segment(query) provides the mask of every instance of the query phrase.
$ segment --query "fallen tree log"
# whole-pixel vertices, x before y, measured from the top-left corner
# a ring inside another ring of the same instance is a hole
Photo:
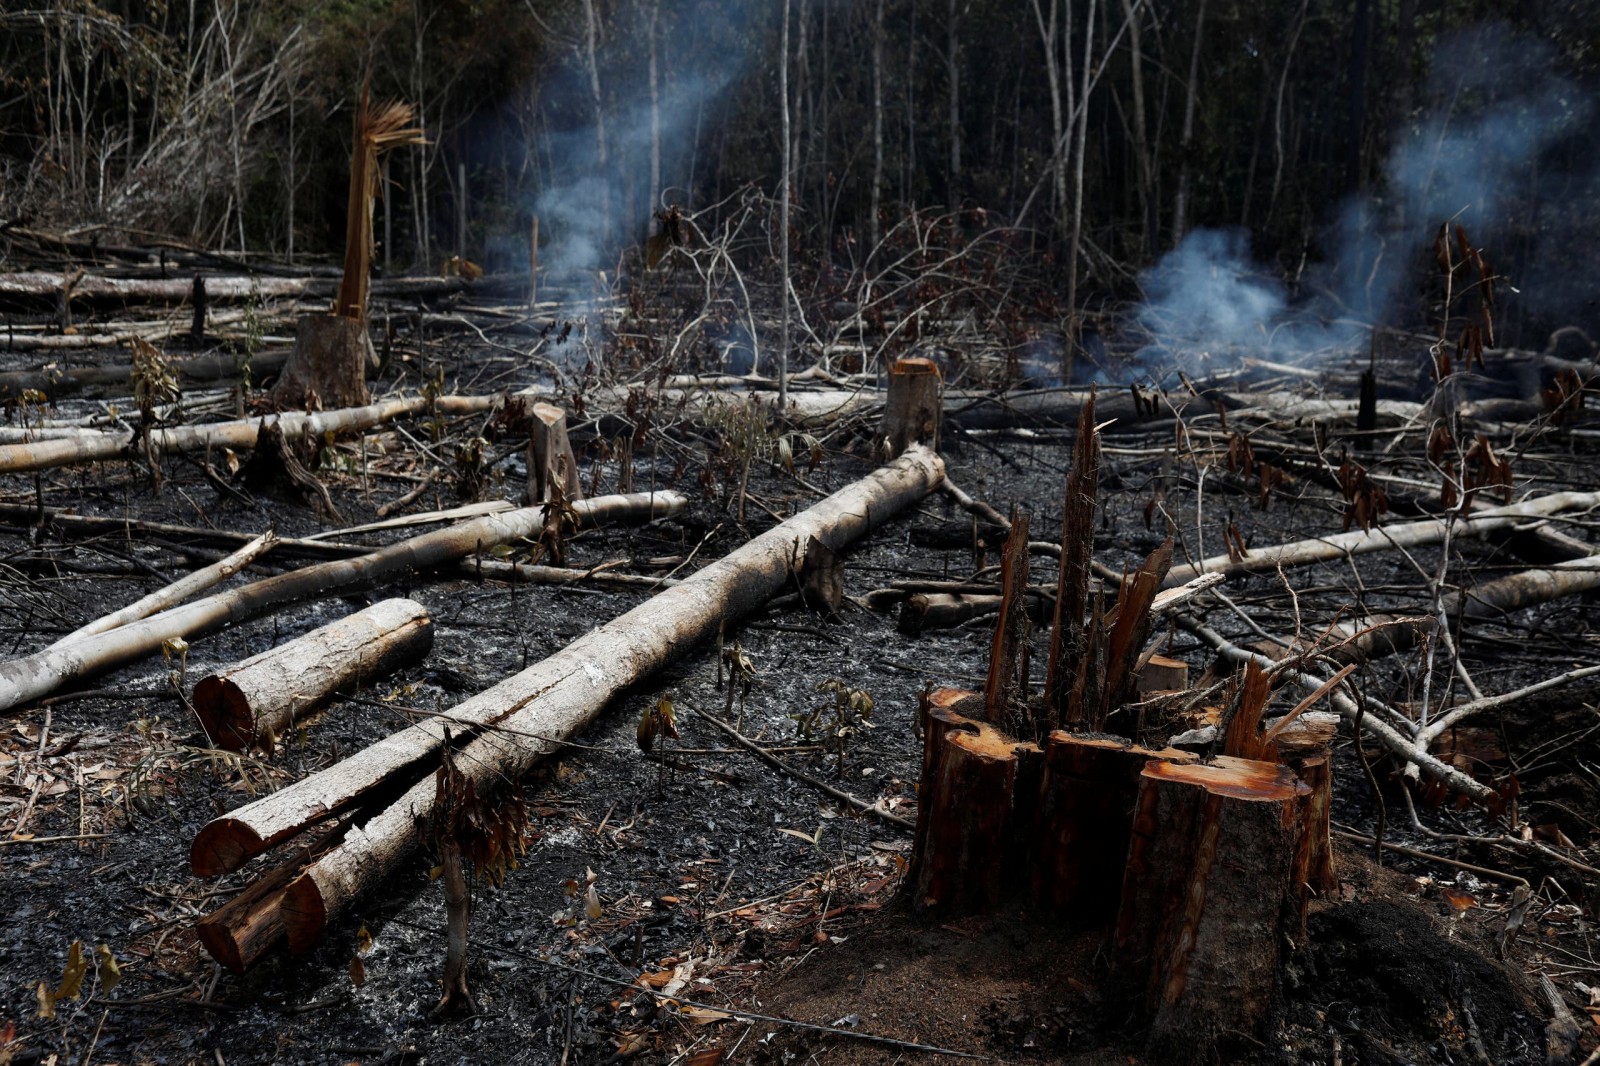
[[[361,430],[404,416],[428,410],[449,414],[469,414],[490,410],[497,401],[494,397],[447,396],[434,398],[416,397],[384,401],[366,406],[313,413],[287,413],[267,417],[151,430],[149,437],[152,453],[200,451],[223,447],[246,450],[253,448],[263,423],[273,422],[288,440]],[[138,435],[105,434],[0,446],[0,474],[30,472],[73,464],[115,459],[129,455]]]
[[[91,394],[115,387],[131,387],[132,374],[131,365],[60,368],[53,367],[0,373],[0,400],[20,397],[27,391],[36,392],[51,400],[81,393]],[[172,361],[170,368],[182,388],[238,379],[242,371],[240,360],[232,355],[196,357]],[[257,382],[275,376],[285,364],[287,352],[280,350],[257,353],[250,361],[250,372]],[[123,338],[111,338],[117,344],[125,343]]]
[[[435,795],[430,772],[447,727],[468,741],[457,763],[481,791],[504,779],[515,780],[597,716],[613,696],[671,662],[687,648],[712,637],[724,623],[749,614],[788,584],[797,547],[813,537],[836,552],[928,494],[942,477],[943,461],[926,449],[915,445],[906,454],[768,531],[633,610],[576,640],[562,651],[454,708],[445,720],[429,720],[399,732],[340,763],[206,825],[195,839],[190,860],[197,875],[229,871],[304,827],[351,808],[381,786],[388,796],[396,779],[413,781],[409,791],[354,829],[342,844],[289,886],[282,906],[291,949],[302,949],[317,941],[332,916],[393,869],[417,841],[416,819],[428,819]]]
[[[76,280],[71,289],[72,301],[98,304],[181,303],[190,299],[193,292],[193,275],[180,278],[118,278],[87,274]],[[233,302],[257,299],[332,297],[339,288],[338,278],[306,278],[205,274],[207,298],[214,302]],[[54,306],[68,276],[53,272],[0,273],[0,307]],[[409,299],[449,295],[473,287],[460,277],[401,277],[371,281],[370,294],[375,297]]]
[[[1171,568],[1165,580],[1166,587],[1178,586],[1204,573],[1217,573],[1229,578],[1276,569],[1279,565],[1294,566],[1339,560],[1351,555],[1440,542],[1446,537],[1474,537],[1563,511],[1592,509],[1600,505],[1600,492],[1557,492],[1519,503],[1475,512],[1469,516],[1430,519],[1380,526],[1252,549],[1244,559],[1234,561],[1225,554]]]
[[[519,509],[490,515],[424,534],[351,558],[330,560],[207,597],[97,635],[0,663],[0,711],[49,694],[59,687],[152,654],[173,637],[188,638],[255,617],[291,603],[339,594],[404,572],[434,568],[492,546],[535,535],[544,527],[544,507]],[[581,523],[627,520],[646,520],[675,514],[684,506],[683,496],[666,492],[601,497],[572,504]]]
[[[219,584],[243,569],[277,544],[277,535],[270,530],[223,559],[197,570],[121,609],[104,616],[66,635],[50,647],[58,647],[81,638],[110,631],[128,623],[154,615],[186,601],[200,592]]]
[[[296,721],[338,691],[357,687],[388,675],[408,663],[426,657],[433,644],[433,624],[425,608],[412,600],[396,598],[381,602],[201,679],[195,686],[192,702],[213,745],[235,751],[258,745],[271,747]]]

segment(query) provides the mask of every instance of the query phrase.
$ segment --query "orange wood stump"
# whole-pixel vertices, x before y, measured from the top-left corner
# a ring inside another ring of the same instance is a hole
[[[1212,1061],[1217,1040],[1225,1034],[1253,1035],[1270,1011],[1282,945],[1300,932],[1304,919],[1306,874],[1299,842],[1311,791],[1289,768],[1273,763],[1224,757],[1209,765],[1151,761],[1143,769],[1114,938],[1114,958],[1118,985],[1151,1016],[1150,1060],[1174,1063]]]

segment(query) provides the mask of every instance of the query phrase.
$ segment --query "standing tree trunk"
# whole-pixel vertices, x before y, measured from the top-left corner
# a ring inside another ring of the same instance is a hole
[[[1197,101],[1200,61],[1203,37],[1203,27],[1208,0],[1200,0],[1193,32],[1193,42],[1180,144],[1178,185],[1174,203],[1173,246],[1180,245],[1187,231],[1192,165],[1194,120]]]
[[[884,0],[877,0],[872,35],[873,93],[873,167],[870,194],[868,229],[869,243],[862,261],[874,254],[880,241],[881,192],[884,178],[884,108],[883,85]]]
[[[948,187],[949,209],[953,215],[959,213],[961,202],[961,165],[962,159],[960,109],[960,68],[959,23],[957,0],[948,0],[948,46],[946,58],[949,94],[949,164]]]
[[[1136,0],[1122,0],[1129,33],[1130,72],[1133,110],[1132,131],[1138,179],[1138,189],[1142,223],[1142,250],[1145,255],[1152,255],[1158,244],[1159,225],[1155,176],[1155,166],[1150,144],[1147,122],[1142,47],[1142,19],[1133,6]]]
[[[783,0],[779,76],[782,148],[782,173],[779,189],[780,200],[781,310],[780,340],[777,364],[779,417],[787,409],[787,377],[790,342],[790,179],[792,159],[791,122],[788,83],[790,0]]]
[[[1091,64],[1096,0],[1090,0],[1085,21],[1081,89],[1078,94],[1073,189],[1067,256],[1068,266],[1066,305],[1069,326],[1067,341],[1063,350],[1062,381],[1070,381],[1072,365],[1078,343],[1077,302],[1079,251],[1082,223],[1086,141],[1093,69]]]
[[[611,199],[606,182],[608,175],[608,143],[605,120],[605,112],[597,56],[597,19],[593,0],[583,0],[586,28],[586,62],[595,113],[597,164],[601,202],[602,225],[601,236],[602,245],[609,245],[611,233]]]
[[[646,215],[653,220],[655,211],[661,210],[661,128],[659,98],[659,71],[658,44],[659,0],[650,0],[648,23],[649,46],[648,51],[648,62],[650,105],[650,192]],[[653,231],[653,222],[646,225]]]

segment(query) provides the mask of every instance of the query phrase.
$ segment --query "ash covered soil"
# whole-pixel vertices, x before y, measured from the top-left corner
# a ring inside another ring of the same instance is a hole
[[[0,716],[0,826],[31,839],[0,842],[0,1026],[15,1024],[14,1062],[107,1063],[905,1063],[942,1060],[930,1047],[1012,1062],[1143,1062],[1140,1026],[1104,998],[1102,938],[1047,928],[1020,916],[929,924],[907,910],[899,893],[912,833],[854,811],[735,748],[696,711],[723,712],[714,647],[698,647],[616,704],[522,785],[530,817],[526,855],[499,887],[475,886],[470,974],[478,1015],[435,1023],[444,941],[443,897],[424,857],[354,907],[310,955],[273,954],[242,977],[221,971],[199,946],[192,927],[271,860],[215,881],[190,875],[189,845],[206,821],[488,687],[646,599],[642,593],[419,576],[356,596],[302,606],[192,642],[187,651],[119,670],[66,699]],[[1267,1038],[1233,1042],[1229,1062],[1544,1062],[1547,1014],[1529,974],[1550,973],[1583,1022],[1580,988],[1598,985],[1592,888],[1574,870],[1503,849],[1443,844],[1411,828],[1394,766],[1369,744],[1370,778],[1347,726],[1338,743],[1335,822],[1369,835],[1382,814],[1389,842],[1451,855],[1488,875],[1340,843],[1340,895],[1316,901]],[[909,638],[892,617],[850,603],[836,619],[787,604],[732,629],[757,671],[742,713],[743,731],[793,764],[891,813],[914,820],[921,745],[912,728],[923,686],[982,687],[993,620]],[[431,610],[437,631],[431,656],[351,699],[339,698],[266,756],[229,757],[212,749],[174,688],[390,595],[410,595]],[[1226,522],[1258,546],[1338,530],[1345,504],[1334,491],[1294,481],[1263,511],[1248,488],[1173,459],[1171,421],[1108,437],[1096,558],[1120,569],[1159,544],[1165,523],[1145,520],[1154,493],[1179,525],[1179,559],[1216,552]],[[572,567],[626,558],[635,572],[684,575],[872,468],[861,429],[830,435],[820,465],[797,478],[757,462],[743,523],[717,464],[634,459],[633,486],[679,487],[692,499],[683,516],[644,527],[587,530],[569,544]],[[126,536],[63,537],[14,523],[0,537],[7,608],[0,630],[10,655],[23,654],[184,572],[179,545]],[[1471,741],[1486,778],[1517,772],[1523,823],[1554,827],[1576,847],[1595,845],[1600,735],[1592,685],[1481,717]],[[129,462],[48,472],[40,490],[52,508],[298,537],[330,528],[303,505],[261,498],[255,508],[217,492],[183,459],[167,459],[162,488]],[[1321,630],[1361,585],[1368,610],[1414,611],[1437,548],[1298,569],[1289,596],[1276,574],[1227,587],[1240,612],[1208,600],[1196,612],[1236,640],[1257,640],[1249,628]],[[846,594],[857,598],[898,578],[966,578],[980,534],[994,563],[994,533],[936,493],[846,554]],[[995,508],[1028,507],[1037,539],[1058,528],[1070,442],[1064,428],[1031,436],[946,437],[951,479]],[[1485,692],[1510,690],[1595,653],[1592,602],[1568,598],[1474,630],[1461,653]],[[827,678],[871,693],[872,725],[848,741],[842,762],[799,735],[794,717],[822,704]],[[346,445],[321,472],[347,525],[362,522],[414,483],[358,473]],[[122,979],[108,990],[90,967],[82,998],[39,1018],[38,985],[59,983],[71,942],[109,947]],[[664,695],[676,704],[681,731],[665,768],[640,756],[634,725]],[[1581,484],[1594,453],[1576,438],[1551,461],[1528,461],[1543,490]],[[1415,697],[1419,658],[1372,671],[1366,683],[1388,701]],[[1512,900],[1508,870],[1535,885],[1534,901],[1503,962],[1495,956]],[[1422,822],[1439,832],[1489,833],[1482,811],[1422,804]],[[608,492],[620,473],[592,435],[577,434],[580,466]],[[1164,647],[1199,675],[1213,665],[1210,650],[1174,631]],[[520,442],[501,440],[500,495],[521,488]],[[1493,543],[1456,545],[1489,572],[1513,565]],[[6,500],[32,501],[32,478],[7,478]],[[593,918],[580,889],[592,871],[601,906]],[[1032,580],[1053,583],[1053,559],[1034,557]],[[416,507],[457,503],[444,482]]]

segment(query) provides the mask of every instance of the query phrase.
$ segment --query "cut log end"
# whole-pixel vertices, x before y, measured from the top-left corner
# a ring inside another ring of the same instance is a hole
[[[326,930],[329,918],[329,910],[314,869],[302,874],[289,884],[283,895],[279,910],[290,953],[302,954],[310,950],[319,942]]]
[[[217,876],[240,869],[254,856],[262,853],[276,841],[264,840],[247,823],[228,817],[219,817],[206,824],[197,834],[191,848],[191,869],[195,876],[204,877]]]
[[[192,696],[192,701],[207,736],[214,745],[227,750],[240,751],[252,745],[256,738],[255,717],[246,696],[233,681],[223,676],[211,675],[197,683]]]

